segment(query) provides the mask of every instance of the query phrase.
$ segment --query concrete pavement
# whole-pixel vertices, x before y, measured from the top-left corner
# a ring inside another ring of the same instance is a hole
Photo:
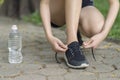
[[[120,80],[120,44],[117,44],[112,42],[108,42],[106,41],[102,42],[100,46],[95,51],[95,56],[97,60],[98,61],[94,61],[94,58],[93,60],[91,52],[88,48],[85,52],[85,54],[90,64],[91,65],[87,68],[83,70],[77,69],[72,69],[67,67],[64,62],[63,55],[64,54],[59,54],[58,56],[62,63],[60,64],[56,63],[54,56],[55,53],[52,51],[50,46],[47,41],[45,37],[44,32],[42,27],[36,26],[30,23],[25,23],[27,22],[20,21],[13,19],[5,18],[1,17],[0,20],[0,80]],[[22,51],[23,55],[23,62],[20,64],[9,64],[8,61],[8,52],[7,45],[8,35],[10,31],[10,29],[13,24],[17,24],[19,26],[19,30],[22,34],[23,38],[23,47]],[[61,39],[61,40],[65,42],[65,32],[60,30],[61,29],[53,29],[53,31],[54,35]]]

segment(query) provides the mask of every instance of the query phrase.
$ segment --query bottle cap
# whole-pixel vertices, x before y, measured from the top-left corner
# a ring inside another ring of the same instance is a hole
[[[12,30],[17,30],[17,28],[18,30],[17,25],[13,25],[12,28]]]

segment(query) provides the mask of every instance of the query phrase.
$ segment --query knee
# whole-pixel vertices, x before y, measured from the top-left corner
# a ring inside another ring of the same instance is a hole
[[[91,36],[92,36],[101,32],[103,28],[104,24],[104,19],[100,21],[95,23],[96,24],[92,25],[92,28],[90,32],[91,32]]]
[[[99,20],[101,21],[95,21],[94,23],[90,23],[86,25],[87,26],[86,29],[84,28],[85,36],[89,37],[89,38],[101,32],[104,26],[104,19]],[[83,26],[85,27],[85,25]]]
[[[80,22],[86,36],[88,37],[92,37],[92,36],[101,32],[104,26],[104,20],[105,22],[104,17],[96,8],[92,7],[88,7],[89,9],[88,8],[89,12],[89,17],[88,14],[83,14],[85,10],[85,8],[83,12],[82,10],[83,13],[81,13],[81,17],[80,18],[81,22]],[[87,10],[87,7],[86,8]]]

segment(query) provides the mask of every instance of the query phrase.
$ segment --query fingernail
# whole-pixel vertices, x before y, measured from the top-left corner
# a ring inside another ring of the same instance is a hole
[[[85,42],[84,45],[87,45]]]

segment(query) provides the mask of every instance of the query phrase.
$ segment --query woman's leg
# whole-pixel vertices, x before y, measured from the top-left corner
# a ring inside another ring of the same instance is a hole
[[[79,28],[83,35],[88,36],[86,37],[91,37],[100,32],[101,32],[102,29],[104,24],[104,17],[103,16],[98,9],[97,9],[93,6],[87,6],[83,8],[82,8],[81,12],[80,21],[80,27]]]
[[[77,34],[76,36],[77,32],[78,26],[80,14],[82,4],[82,0],[65,0],[65,16],[66,20],[67,32],[67,44],[69,44],[74,41],[78,41],[77,38]]]
[[[76,38],[77,31],[79,20],[82,3],[82,0],[51,0],[50,3],[51,20],[51,22],[54,22],[52,23],[59,25],[57,26],[61,26],[65,24],[66,22],[67,30],[67,44],[68,44],[74,41],[77,41],[77,36]]]
[[[67,39],[68,49],[66,51],[64,56],[66,63],[69,67],[76,68],[85,68],[89,66],[89,65],[84,55],[80,49],[78,40],[77,39],[77,33],[79,21],[81,8],[82,4],[82,0],[63,0],[66,2],[62,3],[65,5],[63,10],[65,11],[60,10],[63,8],[61,8],[59,2],[58,5],[59,3],[58,7],[56,4],[57,7],[57,10],[56,8],[52,8],[51,10],[51,12],[52,10],[51,15],[54,15],[51,17],[51,21],[56,24],[61,23],[59,22],[63,22],[60,20],[64,20],[65,24],[66,22],[67,30]],[[62,18],[60,17],[56,17],[59,16],[58,14],[60,14],[60,16],[62,15],[60,13],[62,13],[63,11],[63,16]],[[62,12],[58,13],[56,12],[58,12],[60,11]],[[55,4],[57,3],[53,3]],[[61,5],[62,7],[62,4]]]
[[[65,23],[65,0],[50,0],[50,10],[51,18],[51,22],[59,26],[63,26]]]

